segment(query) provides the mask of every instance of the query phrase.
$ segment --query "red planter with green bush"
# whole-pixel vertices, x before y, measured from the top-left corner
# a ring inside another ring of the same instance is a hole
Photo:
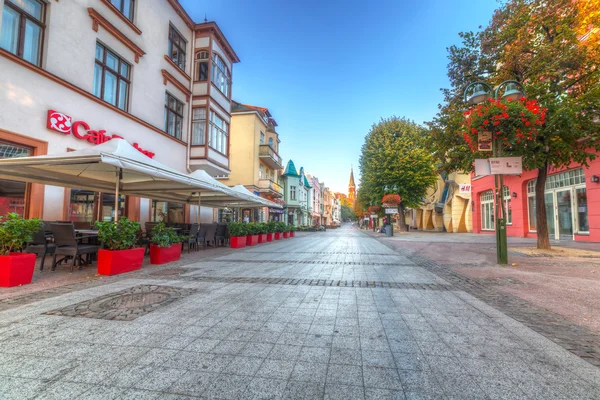
[[[182,245],[179,243],[175,243],[167,247],[160,247],[156,245],[150,244],[150,256],[151,264],[162,264],[170,262],[180,260]]]
[[[141,247],[127,250],[110,250],[100,249],[98,252],[98,274],[103,275],[114,275],[129,272],[136,270],[141,269],[144,260],[145,248]]]
[[[275,240],[281,240],[282,238],[282,232],[275,232],[274,236]]]
[[[253,246],[257,244],[259,239],[259,235],[258,234],[256,235],[248,235],[246,245],[249,246]]]
[[[283,236],[284,240],[285,238],[289,238],[290,236],[290,232],[283,232]]]
[[[259,234],[258,241],[259,244],[264,243],[268,242],[267,241],[267,235],[266,233],[264,234]]]
[[[36,261],[36,255],[28,253],[20,253],[12,252],[5,256],[0,256],[0,287],[12,287],[31,283]]]
[[[272,242],[274,239],[274,233],[268,233],[266,238],[267,242]]]
[[[230,248],[242,248],[246,246],[247,240],[247,236],[232,236],[234,237],[230,237]]]

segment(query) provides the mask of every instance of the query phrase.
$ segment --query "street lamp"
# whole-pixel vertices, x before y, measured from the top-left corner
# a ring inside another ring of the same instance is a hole
[[[497,101],[500,97],[501,90],[505,88],[502,99],[513,101],[525,96],[525,90],[522,84],[517,81],[511,80],[503,82],[494,89],[485,82],[475,82],[470,84],[465,88],[464,95],[464,101],[470,105],[474,105],[485,101],[487,98],[492,97]],[[496,200],[495,211],[496,218],[495,225],[497,252],[497,264],[508,264],[507,245],[506,218],[506,212],[503,199],[503,191],[504,183],[502,174],[494,175],[494,187]],[[500,157],[502,153],[501,141],[493,135],[492,144],[493,157]]]

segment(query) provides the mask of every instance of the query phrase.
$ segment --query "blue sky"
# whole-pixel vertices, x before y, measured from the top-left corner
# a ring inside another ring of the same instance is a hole
[[[360,149],[372,124],[384,117],[404,116],[420,123],[433,117],[442,98],[439,88],[448,86],[446,74],[446,47],[459,42],[458,31],[478,30],[479,25],[486,26],[498,4],[495,0],[391,0],[387,1],[325,0],[290,1],[286,0],[221,0],[213,1],[179,0],[195,22],[215,20],[242,61],[233,68],[233,98],[240,102],[269,108],[278,123],[281,142],[280,154],[286,162],[292,158],[296,166],[316,176],[333,190],[347,192],[350,166],[354,166],[357,180]]]

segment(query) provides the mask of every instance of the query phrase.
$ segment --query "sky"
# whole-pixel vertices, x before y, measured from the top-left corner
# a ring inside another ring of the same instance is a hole
[[[233,66],[232,98],[239,102],[268,108],[278,124],[278,131],[281,142],[279,152],[285,163],[291,158],[298,169],[302,167],[334,191],[346,193],[351,165],[359,184],[358,162],[364,138],[373,124],[390,116],[406,117],[420,124],[433,118],[442,99],[440,88],[449,86],[446,74],[447,58],[446,48],[459,42],[458,32],[474,30],[487,25],[498,5],[497,0],[320,0],[293,1],[289,0],[179,0],[193,20],[200,23],[206,18],[217,23],[242,62]]]

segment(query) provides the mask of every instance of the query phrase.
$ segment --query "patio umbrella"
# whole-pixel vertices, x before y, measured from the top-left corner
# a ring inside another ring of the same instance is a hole
[[[123,139],[113,139],[102,144],[81,150],[51,155],[4,159],[0,159],[0,178],[67,187],[75,187],[94,191],[115,193],[115,220],[117,220],[119,194],[137,194],[142,197],[162,199],[169,197],[179,200],[179,196],[168,195],[164,193],[184,193],[201,192],[212,195],[216,200],[221,196],[231,199],[235,198],[243,202],[249,201],[247,197],[225,189],[226,185],[218,184],[199,175],[193,176],[182,173],[145,156]]]

